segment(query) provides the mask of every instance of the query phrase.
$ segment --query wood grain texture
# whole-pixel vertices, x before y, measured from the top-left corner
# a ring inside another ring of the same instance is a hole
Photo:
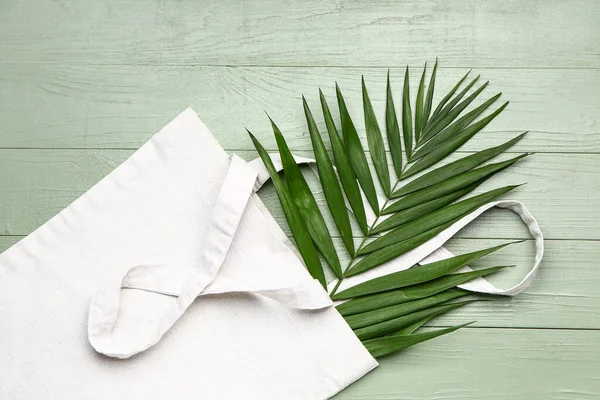
[[[502,198],[523,201],[538,221],[547,239],[599,239],[597,234],[600,221],[600,202],[596,193],[600,190],[598,173],[600,166],[600,157],[595,154],[576,155],[550,154],[536,154],[525,159],[479,186],[473,193],[478,193],[505,185],[527,183]],[[477,221],[461,230],[457,236],[462,237],[525,239],[529,237],[527,230],[514,213],[506,210],[492,209],[481,216]],[[285,219],[279,209],[279,205],[275,192],[268,184],[259,194],[280,225],[287,229]],[[307,171],[307,179],[326,217],[330,221],[323,195],[314,175]],[[237,152],[246,159],[255,157],[254,152]],[[456,159],[455,155],[447,158],[446,162]],[[297,154],[311,155],[301,151]],[[356,226],[353,232],[360,232]]]
[[[0,147],[19,148],[137,148],[155,132],[189,105],[193,106],[226,149],[253,149],[244,128],[250,128],[269,149],[276,149],[264,111],[268,112],[277,122],[293,150],[309,150],[310,144],[300,100],[301,93],[307,97],[320,128],[324,131],[324,124],[318,101],[318,87],[322,88],[330,101],[334,101],[334,81],[338,82],[343,91],[361,137],[365,138],[359,77],[364,74],[376,113],[382,123],[384,114],[386,68],[270,68],[103,66],[0,65]],[[514,151],[577,153],[600,153],[600,70],[496,69],[477,68],[472,74],[481,74],[481,81],[489,80],[490,84],[480,98],[486,99],[499,92],[503,92],[502,99],[512,101],[507,109],[472,141],[463,146],[460,151],[477,150],[495,145],[524,131],[530,131],[529,135],[515,147]],[[447,62],[442,58],[436,85],[436,103],[468,69],[443,67]],[[391,69],[391,78],[397,104],[401,98],[403,69]],[[420,67],[412,70],[412,94],[416,93]],[[333,102],[332,109],[337,120],[337,108]]]
[[[309,140],[299,96],[305,93],[322,130],[324,125],[316,103],[319,86],[332,102],[334,81],[339,82],[364,142],[359,77],[364,74],[377,116],[383,121],[384,77],[389,67],[398,106],[404,65],[410,65],[414,96],[422,62],[441,58],[436,93],[444,93],[469,68],[491,82],[482,99],[501,91],[511,103],[501,116],[459,150],[462,155],[495,145],[527,129],[531,133],[510,151],[539,153],[492,179],[488,186],[529,182],[509,196],[524,201],[540,223],[546,237],[546,257],[532,286],[516,298],[473,304],[430,323],[438,327],[477,319],[472,327],[380,360],[381,366],[335,398],[359,400],[424,399],[590,399],[600,397],[600,268],[600,113],[600,2],[593,0],[465,1],[421,0],[398,1],[293,0],[288,2],[231,0],[197,2],[189,0],[45,0],[31,1],[3,0],[0,7],[0,252],[16,242],[69,204],[117,166],[155,132],[189,105],[194,107],[224,147],[249,159],[256,156],[243,128],[249,127],[270,150],[275,148],[264,110],[276,120],[294,151],[310,156]],[[510,212],[490,211],[448,244],[459,254],[528,235]],[[531,240],[486,257],[477,266],[515,263],[517,267],[489,278],[500,286],[509,286],[528,268],[534,254]],[[272,187],[267,186],[259,194],[279,223],[287,229]],[[316,189],[314,177],[308,172],[309,183]],[[323,195],[316,190],[318,200],[323,207]]]
[[[503,327],[524,328],[587,329],[600,330],[600,294],[597,289],[600,285],[600,269],[596,267],[595,262],[600,251],[600,243],[587,241],[559,240],[546,241],[546,255],[537,278],[525,292],[513,298],[482,296],[492,301],[470,304],[427,324],[431,326],[450,326],[470,321],[477,321],[472,327],[483,328],[499,328]],[[470,266],[476,268],[497,265],[515,264],[515,267],[486,278],[499,287],[508,287],[517,283],[530,267],[534,256],[534,247],[531,240],[504,249],[487,257],[481,261]],[[452,239],[447,247],[456,254],[461,254],[507,242],[502,240],[492,239]],[[24,237],[22,236],[0,236],[0,252],[4,251]],[[342,241],[338,239],[334,242],[340,254],[344,254]],[[346,265],[348,258],[342,256],[342,266]]]
[[[122,162],[131,154],[132,150],[41,150],[5,149],[0,151],[0,187],[4,190],[0,200],[0,233],[8,235],[26,235],[64,208]],[[600,239],[600,199],[597,195],[600,185],[597,173],[600,167],[600,154],[569,156],[558,154],[538,154],[526,159],[479,187],[478,191],[509,184],[528,183],[505,197],[524,201],[538,220],[547,239]],[[460,237],[501,238],[528,238],[528,234],[515,215],[507,210],[491,210],[460,233]],[[261,192],[261,197],[280,225],[288,229],[274,190],[268,184]],[[324,198],[316,183],[316,177],[308,171],[307,176],[319,203],[325,208]],[[256,152],[240,151],[239,155],[246,159],[256,158]],[[330,223],[329,214],[324,210],[326,217]]]
[[[587,241],[565,240],[547,240],[545,244],[545,257],[538,274],[530,287],[516,297],[488,296],[480,297],[491,301],[470,304],[433,321],[428,325],[443,326],[450,326],[476,320],[474,327],[555,328],[600,329],[600,295],[597,289],[600,282],[600,273],[594,262],[600,251],[600,243]],[[530,240],[504,248],[471,265],[475,268],[482,268],[500,265],[515,265],[515,267],[507,269],[486,278],[499,288],[507,288],[517,284],[532,266],[535,253],[534,241]],[[457,255],[486,248],[507,242],[506,240],[488,239],[452,239],[446,247]],[[342,265],[347,265],[348,258],[343,258]],[[339,240],[335,243],[342,250],[342,245]]]
[[[145,1],[143,6],[136,0],[112,1],[28,1],[8,0],[0,4],[0,52],[3,62],[77,64],[273,65],[333,65],[388,66],[421,63],[424,58],[438,56],[453,66],[596,68],[600,46],[600,4],[594,0],[547,0],[513,1],[475,0],[447,2],[442,0],[380,1],[375,3],[335,0],[286,1],[264,1],[256,2],[237,0],[195,2],[191,1],[157,0]]]
[[[600,370],[597,363],[600,358],[600,331],[485,329],[471,329],[467,328],[382,359],[379,367],[341,393],[336,399],[369,400],[387,400],[406,399],[425,400],[438,399],[442,400],[485,399],[501,400],[510,399],[551,400],[595,399],[600,396]]]

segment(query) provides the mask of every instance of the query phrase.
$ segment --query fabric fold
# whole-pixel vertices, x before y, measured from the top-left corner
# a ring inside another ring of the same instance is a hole
[[[270,178],[260,159],[247,163],[235,155],[228,157],[194,111],[189,108],[162,129],[113,172],[36,231],[0,255],[0,311],[6,322],[0,330],[3,378],[0,382],[0,398],[105,398],[328,399],[379,365],[334,308],[327,292],[308,274],[294,247],[255,193]],[[537,271],[543,254],[543,236],[536,221],[521,202],[504,200],[482,206],[429,241],[402,256],[368,272],[343,281],[341,290],[373,277],[453,256],[442,245],[461,229],[492,207],[508,208],[519,215],[536,241],[536,255],[532,268],[517,286],[501,290],[482,278],[460,287],[476,292],[513,295],[525,289]],[[314,167],[313,159],[295,156],[297,161]],[[274,164],[281,170],[279,156],[273,155]]]
[[[1,369],[0,398],[136,398],[159,399],[173,398],[328,399],[378,365],[334,308],[323,288],[316,284],[292,250],[284,244],[284,233],[271,220],[253,189],[255,173],[241,159],[230,159],[192,109],[187,110],[167,125],[120,166],[55,217],[0,256],[0,310],[5,322],[0,330]],[[246,178],[232,186],[241,188],[243,205],[218,197],[231,169],[237,167]],[[120,357],[138,354],[124,361],[97,354],[94,346]],[[210,225],[214,213],[231,215],[233,219]],[[93,321],[89,335],[98,341],[91,348],[86,327],[90,317]],[[97,291],[108,282],[108,290]]]

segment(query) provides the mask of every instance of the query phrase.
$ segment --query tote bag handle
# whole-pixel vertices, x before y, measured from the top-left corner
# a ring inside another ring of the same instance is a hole
[[[418,263],[424,264],[452,257],[455,255],[442,246],[459,231],[490,209],[496,207],[510,210],[517,214],[528,229],[535,242],[535,256],[532,264],[528,271],[516,285],[506,289],[498,288],[483,278],[479,278],[459,286],[460,288],[474,292],[510,296],[514,296],[527,288],[538,270],[544,253],[544,246],[543,235],[538,223],[528,210],[521,202],[510,200],[503,200],[485,204],[459,220],[438,235],[412,250],[379,267],[345,279],[340,286],[340,290],[346,289],[353,286],[376,277],[406,269]],[[258,173],[255,189],[260,188],[269,178],[269,174],[261,160],[257,158],[249,163]],[[296,164],[307,164],[318,177],[315,159],[301,156],[294,155]],[[269,153],[275,167],[279,172],[284,168],[279,153]],[[375,216],[370,208],[366,207],[368,224],[375,220]],[[337,281],[329,283],[330,288],[336,285]],[[470,270],[467,266],[458,272]],[[386,199],[379,198],[381,203]]]

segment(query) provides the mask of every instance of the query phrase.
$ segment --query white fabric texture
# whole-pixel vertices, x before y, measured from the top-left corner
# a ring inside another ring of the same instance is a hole
[[[260,159],[247,163],[234,155],[229,159],[192,109],[188,109],[153,137],[125,163],[54,218],[0,256],[0,312],[7,320],[0,329],[0,352],[10,355],[0,362],[0,398],[88,398],[327,399],[378,366],[333,306],[325,290],[307,273],[296,251],[255,194],[269,177]],[[507,208],[517,213],[528,227],[536,242],[536,258],[530,271],[519,284],[504,291],[481,278],[460,287],[477,292],[513,295],[525,289],[538,269],[543,253],[543,238],[536,221],[519,201],[498,201],[479,208],[426,243],[388,263],[341,283],[341,290],[371,278],[452,256],[442,245],[468,223],[493,206]],[[315,164],[313,159],[296,157],[298,163]],[[278,170],[282,167],[278,155],[271,155]],[[123,361],[97,355],[94,351],[113,358],[131,358]]]
[[[253,192],[258,191],[270,177],[260,157],[247,164],[234,155],[228,172],[221,187],[208,228],[207,241],[204,245],[200,265],[194,271],[184,268],[176,268],[181,273],[173,274],[170,266],[149,265],[133,267],[121,280],[110,285],[95,296],[91,303],[88,325],[89,342],[99,353],[118,358],[128,358],[158,343],[161,338],[175,323],[198,296],[215,292],[210,290],[204,293],[204,289],[214,280],[226,255],[249,197]],[[339,286],[342,290],[381,275],[407,269],[418,263],[423,264],[454,256],[442,245],[460,230],[490,208],[497,207],[510,209],[519,215],[535,239],[536,255],[532,268],[519,283],[508,289],[499,289],[483,278],[476,279],[458,287],[475,292],[502,295],[515,295],[526,288],[538,269],[543,253],[543,236],[537,223],[522,203],[514,201],[499,201],[489,203],[472,212],[424,244],[386,264],[360,275],[348,278]],[[111,339],[118,319],[120,292],[122,288],[138,289],[177,297],[177,302],[159,318],[160,323],[138,328],[130,332],[126,340],[117,343]],[[329,307],[333,304],[325,291],[321,290],[316,280],[309,285],[303,284],[292,287],[261,289],[241,288],[240,283],[228,282],[220,294],[243,291],[267,297],[289,307],[310,310],[317,310]],[[296,156],[297,164],[309,164],[313,169],[317,165],[314,159]],[[281,171],[283,167],[279,154],[270,154],[276,169]],[[331,290],[338,282],[334,281],[328,286]],[[466,266],[458,271],[469,271],[470,267]],[[372,223],[374,218],[373,214],[369,217]]]
[[[129,159],[55,217],[0,256],[0,375],[0,399],[139,399],[327,399],[378,365],[328,300],[324,289],[316,284],[296,255],[282,241],[286,236],[265,211],[257,195],[247,195],[256,174],[223,151],[193,110],[188,109],[154,136]],[[126,357],[152,345],[171,327],[158,345],[125,361],[98,354],[90,344],[117,357]],[[241,194],[241,200],[217,199],[222,189]],[[99,287],[103,288],[93,302],[105,306],[101,312],[89,306]],[[231,215],[226,223],[212,218],[212,214]],[[225,185],[228,171],[241,178]],[[88,342],[88,316],[93,319]]]
[[[214,281],[221,266],[226,257],[250,197],[253,193],[257,173],[238,157],[233,154],[230,166],[216,201],[213,213],[207,222],[208,226],[199,264],[197,268],[175,267],[164,265],[141,265],[131,268],[120,281],[109,285],[95,295],[91,302],[88,320],[88,337],[95,350],[105,355],[118,358],[128,358],[145,350],[159,342],[162,337],[185,312],[198,296],[207,294],[248,293],[263,296],[289,307],[308,310],[320,310],[331,306],[333,302],[317,280],[306,282],[290,287],[255,288],[228,279],[220,279],[222,289],[206,288]],[[159,318],[159,322],[152,321],[146,326],[138,326],[120,342],[113,341],[112,334],[118,320],[120,305],[120,293],[123,288],[136,289],[177,297],[177,301]]]

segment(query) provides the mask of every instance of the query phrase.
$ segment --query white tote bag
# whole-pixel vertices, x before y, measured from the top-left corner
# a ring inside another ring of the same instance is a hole
[[[235,156],[228,157],[192,109],[188,109],[166,126],[128,160],[55,217],[0,256],[0,377],[0,399],[60,398],[113,399],[327,399],[378,366],[333,306],[325,290],[308,274],[289,242],[255,194],[267,177],[261,162],[246,163]],[[459,229],[493,205],[511,208],[521,216],[536,240],[537,255],[531,271],[517,287],[503,291],[480,279],[464,287],[474,291],[514,294],[524,288],[536,271],[544,247],[538,225],[519,202],[498,202],[481,208],[421,247],[381,267],[343,283],[342,289],[374,275],[407,268],[425,258],[428,262],[451,255],[440,246]]]

